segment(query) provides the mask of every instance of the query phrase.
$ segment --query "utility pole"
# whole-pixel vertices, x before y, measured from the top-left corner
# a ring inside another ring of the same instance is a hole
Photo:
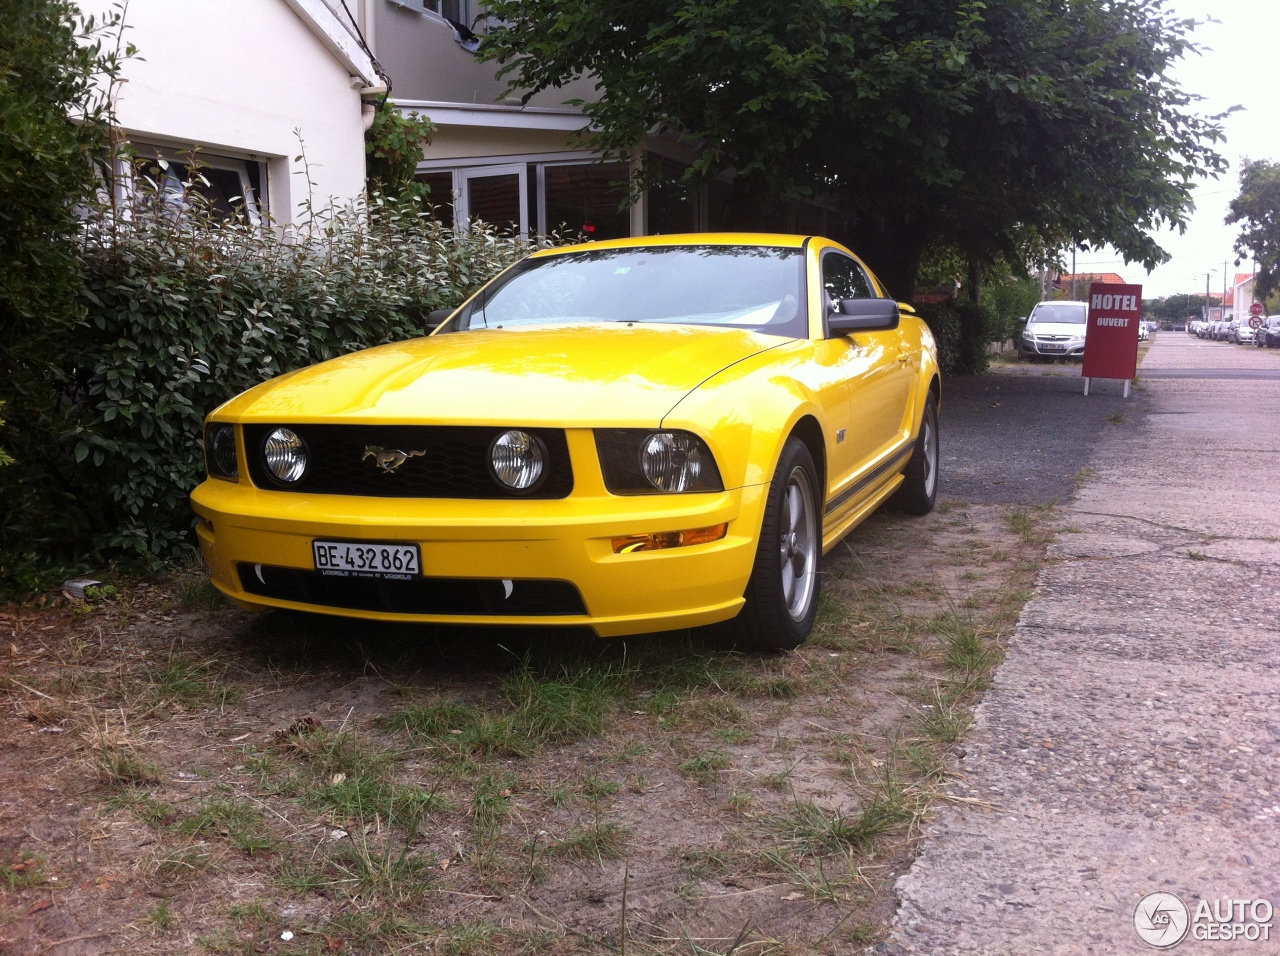
[[[1223,296],[1222,301],[1223,313],[1223,317],[1225,320],[1225,306],[1227,294],[1227,274],[1228,262],[1224,261],[1223,280]]]
[[[1210,279],[1211,271],[1206,273],[1206,291],[1203,312],[1203,317],[1206,322],[1208,319],[1208,315],[1210,291]]]

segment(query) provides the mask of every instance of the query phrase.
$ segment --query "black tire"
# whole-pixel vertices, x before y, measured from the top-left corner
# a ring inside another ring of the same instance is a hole
[[[822,513],[823,497],[815,465],[806,445],[794,436],[787,440],[770,486],[753,569],[745,593],[746,602],[738,616],[726,624],[728,641],[739,649],[758,651],[778,651],[796,648],[809,637],[817,613],[822,551]]]
[[[935,507],[938,487],[939,441],[937,406],[936,398],[932,391],[928,395],[915,446],[904,473],[905,481],[894,495],[893,502],[899,509],[913,515],[925,515]]]

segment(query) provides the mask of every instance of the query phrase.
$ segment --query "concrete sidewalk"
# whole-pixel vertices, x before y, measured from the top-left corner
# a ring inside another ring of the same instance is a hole
[[[1145,359],[1132,415],[1103,440],[1091,464],[1095,474],[1063,510],[1063,528],[967,740],[951,795],[928,826],[919,860],[896,884],[902,902],[890,940],[878,949],[893,954],[1153,953],[1135,929],[1135,906],[1155,890],[1176,894],[1190,910],[1191,927],[1176,953],[1280,953],[1280,911],[1262,928],[1263,905],[1239,918],[1193,920],[1200,901],[1264,900],[1280,909],[1280,527],[1276,499],[1280,480],[1280,352],[1201,341],[1181,333],[1160,332]],[[1272,937],[1226,941],[1194,938],[1223,932]]]

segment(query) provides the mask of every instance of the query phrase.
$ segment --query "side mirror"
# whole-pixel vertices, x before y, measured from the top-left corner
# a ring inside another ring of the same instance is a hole
[[[1017,319],[1019,324],[1025,324],[1029,321],[1029,316],[1024,316]]]
[[[426,334],[431,334],[452,315],[455,310],[448,308],[431,311],[428,315],[424,330]]]
[[[839,300],[840,311],[831,313],[827,320],[828,330],[834,334],[842,334],[856,331],[889,330],[898,328],[900,316],[898,303],[891,299],[874,299],[857,298]]]

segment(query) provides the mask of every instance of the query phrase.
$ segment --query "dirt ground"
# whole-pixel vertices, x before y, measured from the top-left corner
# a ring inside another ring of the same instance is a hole
[[[915,837],[1040,566],[1053,511],[948,501],[922,520],[888,512],[875,516],[827,556],[819,626],[803,649],[776,657],[727,653],[710,636],[685,632],[608,642],[577,634],[428,629],[232,610],[193,572],[120,588],[86,603],[61,599],[0,609],[0,952],[17,956],[86,956],[104,953],[849,953],[882,940],[896,905],[891,882],[912,860]]]

